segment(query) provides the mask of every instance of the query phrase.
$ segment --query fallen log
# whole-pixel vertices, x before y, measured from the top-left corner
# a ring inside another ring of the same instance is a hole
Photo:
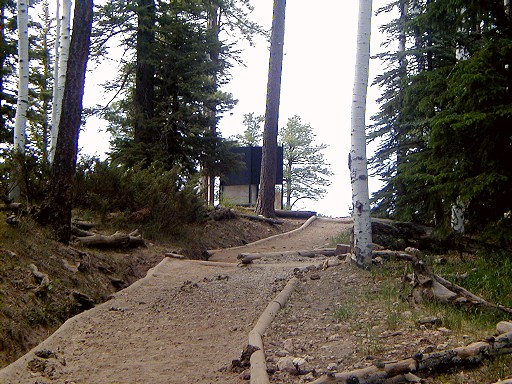
[[[405,375],[410,374],[416,375],[421,372],[437,372],[458,366],[474,366],[480,364],[486,359],[490,359],[499,355],[512,353],[512,331],[498,336],[489,338],[485,341],[476,342],[466,346],[427,354],[418,353],[409,358],[397,361],[389,362],[380,362],[368,367],[340,373],[330,373],[320,377],[312,382],[313,384],[336,383],[353,383],[366,384],[389,383],[403,383],[408,381]]]
[[[371,254],[373,258],[381,257],[385,259],[394,258],[408,261],[412,263],[414,271],[413,279],[412,283],[413,287],[413,298],[416,303],[421,303],[424,299],[437,301],[462,306],[476,307],[499,310],[512,315],[512,309],[504,306],[491,303],[477,296],[463,288],[433,273],[425,261],[419,259],[421,252],[414,248],[408,247],[405,252],[391,251],[387,250],[383,251],[376,251]]]
[[[238,214],[238,216],[249,220],[261,222],[273,225],[279,225],[283,224],[283,221],[278,220],[271,218],[267,218],[262,216],[258,216],[245,214]]]
[[[97,226],[97,225],[98,224],[80,220],[73,220],[72,223],[73,226],[80,229],[85,230],[89,230]]]
[[[311,211],[301,211],[281,210],[277,210],[275,211],[276,217],[285,218],[304,219],[308,219],[314,216],[316,216],[317,212]]]
[[[5,204],[0,204],[0,211],[8,211],[16,213],[22,208],[22,203],[7,203]]]
[[[74,242],[79,245],[84,247],[105,248],[116,248],[137,247],[145,244],[144,240],[137,230],[129,234],[117,232],[112,235],[108,235],[94,234],[88,236],[82,237],[77,237]]]
[[[315,257],[319,255],[328,256],[336,256],[336,249],[332,248],[324,248],[326,249],[308,250],[287,251],[279,252],[273,252],[251,253],[240,253],[237,257],[242,264],[250,264],[254,260],[259,259],[265,257],[272,258],[288,256],[299,256],[311,258]]]
[[[73,225],[71,229],[72,236],[73,235],[79,237],[84,237],[93,236],[97,234],[81,228],[77,227]]]
[[[415,282],[414,280],[413,296],[416,302],[420,303],[425,298],[431,300],[435,300],[446,303],[455,304],[460,306],[479,307],[498,310],[502,311],[508,314],[512,314],[512,309],[504,306],[491,303],[475,295],[463,288],[433,273],[425,262],[421,260],[417,260],[413,262]]]

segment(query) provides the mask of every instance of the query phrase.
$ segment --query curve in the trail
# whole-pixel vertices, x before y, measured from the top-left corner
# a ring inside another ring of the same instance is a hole
[[[237,263],[237,257],[240,253],[249,252],[253,253],[266,252],[275,252],[322,248],[328,246],[333,238],[349,225],[352,223],[351,219],[335,219],[314,217],[306,222],[304,225],[297,229],[289,232],[277,235],[243,246],[211,251],[210,261]]]

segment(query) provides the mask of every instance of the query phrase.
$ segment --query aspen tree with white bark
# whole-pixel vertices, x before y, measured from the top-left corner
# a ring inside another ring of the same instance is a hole
[[[52,101],[51,125],[50,138],[50,142],[49,160],[52,161],[53,157],[52,149],[56,143],[58,125],[55,121],[57,111],[56,108],[56,100],[59,100],[58,91],[59,68],[60,52],[59,48],[60,42],[61,19],[60,16],[60,0],[56,0],[56,13],[55,17],[56,23],[56,31],[54,49],[54,59],[53,78]],[[57,126],[56,128],[53,127]]]
[[[368,182],[368,174],[366,152],[366,135],[365,131],[366,123],[365,118],[367,93],[369,73],[370,47],[372,4],[372,0],[359,0],[359,13],[356,60],[354,86],[351,116],[351,147],[349,155],[349,165],[352,188],[353,215],[354,227],[352,257],[359,267],[369,267],[372,260],[372,239]]]
[[[267,90],[267,97],[263,141],[261,169],[260,183],[260,187],[257,200],[256,212],[266,217],[271,217],[275,216],[275,209],[274,205],[275,197],[275,187],[277,152],[277,147],[278,127],[282,69],[285,25],[285,18],[286,0],[274,0],[269,67]]]
[[[64,0],[62,3],[62,17],[57,21],[59,30],[58,47],[58,60],[55,64],[58,68],[54,70],[54,95],[52,111],[52,120],[50,158],[50,162],[53,162],[57,141],[64,91],[67,69],[67,65],[69,58],[69,53],[71,37],[71,12],[72,4],[71,0]],[[57,5],[60,2],[57,0]]]
[[[17,0],[17,7],[18,44],[18,85],[17,102],[13,140],[14,148],[15,152],[23,155],[25,152],[26,138],[25,140],[27,121],[28,98],[29,70],[29,53],[28,24],[28,0]],[[21,168],[18,164],[15,175],[12,181],[12,185],[9,198],[15,201],[20,199],[21,193],[20,187],[21,173]]]

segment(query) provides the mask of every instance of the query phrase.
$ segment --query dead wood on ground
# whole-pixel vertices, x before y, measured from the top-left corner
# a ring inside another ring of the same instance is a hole
[[[74,241],[76,244],[84,247],[101,248],[119,248],[136,247],[145,245],[145,241],[139,231],[137,230],[129,234],[124,233],[119,231],[111,235],[107,235],[97,234],[79,229],[75,227],[73,230],[73,234],[77,236]],[[82,234],[84,236],[79,236],[78,234]]]
[[[512,331],[495,337],[491,337],[483,341],[476,342],[466,346],[427,354],[418,353],[409,358],[397,361],[389,362],[376,362],[374,365],[364,368],[346,372],[328,374],[323,376],[312,382],[313,384],[336,383],[354,383],[365,384],[388,383],[399,383],[408,382],[406,375],[411,374],[415,375],[421,372],[437,372],[459,366],[474,366],[482,363],[484,360],[493,358],[499,355],[512,353]]]
[[[440,302],[453,304],[464,307],[473,308],[479,308],[500,310],[512,316],[512,309],[504,306],[491,303],[475,295],[463,288],[433,273],[425,261],[420,259],[421,252],[413,248],[407,248],[406,252],[388,251],[379,251],[373,252],[374,259],[380,257],[384,259],[395,258],[411,262],[413,267],[414,272],[411,278],[411,283],[413,287],[413,298],[416,303],[420,303],[426,300],[435,300]]]
[[[5,203],[0,204],[0,211],[5,211],[17,213],[22,208],[22,204],[20,203]]]

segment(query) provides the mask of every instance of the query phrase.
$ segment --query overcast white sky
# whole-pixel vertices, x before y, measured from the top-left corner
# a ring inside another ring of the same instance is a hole
[[[351,203],[351,188],[347,162],[350,143],[350,112],[352,100],[358,9],[358,1],[319,0],[314,3],[303,1],[288,1],[287,5],[280,115],[280,127],[285,125],[289,117],[296,114],[312,126],[317,137],[317,144],[324,143],[330,145],[324,154],[334,173],[327,195],[320,201],[305,202],[298,208],[312,210],[324,215],[336,217],[349,215]],[[265,111],[266,88],[269,56],[268,44],[261,38],[255,47],[248,47],[242,55],[247,67],[232,68],[232,81],[224,90],[232,93],[239,102],[230,115],[221,120],[219,128],[224,138],[242,132],[244,128],[242,122],[244,114],[252,112],[263,115]],[[87,125],[86,131],[81,134],[80,145],[85,153],[102,153],[108,149],[108,135],[96,130],[102,127],[102,123],[92,119]],[[254,0],[254,19],[269,29],[272,17],[272,0]],[[99,95],[93,84],[105,70],[96,70],[87,76],[88,83],[84,103],[86,107],[98,103]],[[384,21],[379,18],[373,18],[372,52],[378,52],[381,39],[377,28]],[[378,89],[370,89],[368,100],[368,116],[376,112],[375,100],[379,95]],[[371,62],[371,79],[380,70],[377,62]],[[370,191],[378,189],[378,181],[370,180]],[[386,2],[386,0],[374,0],[374,10]]]

